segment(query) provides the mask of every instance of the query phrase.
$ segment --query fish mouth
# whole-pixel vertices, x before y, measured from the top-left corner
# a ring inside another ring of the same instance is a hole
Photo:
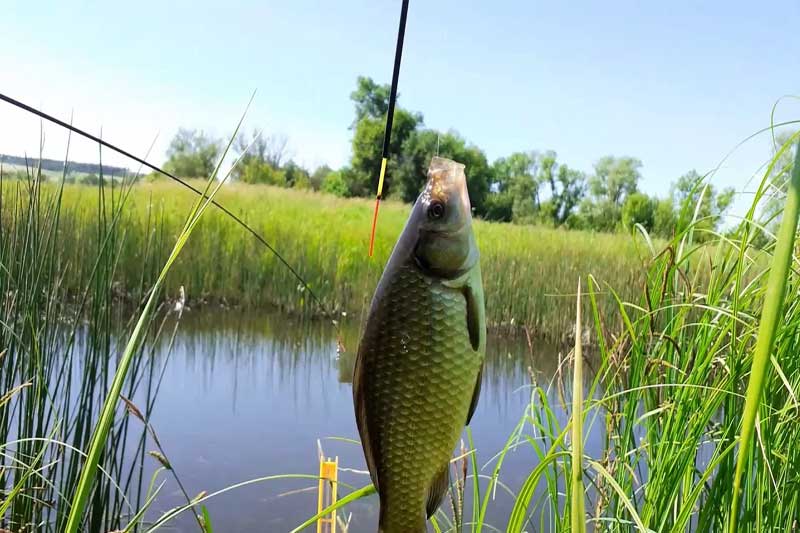
[[[471,209],[465,173],[465,165],[443,157],[435,156],[431,159],[428,172],[428,180],[423,196],[428,202],[435,199],[448,203],[458,202],[466,207],[467,213]]]
[[[461,227],[456,229],[452,229],[433,227],[425,227],[425,232],[430,234],[434,234],[438,237],[443,238],[453,238],[458,236],[466,232],[470,227]]]

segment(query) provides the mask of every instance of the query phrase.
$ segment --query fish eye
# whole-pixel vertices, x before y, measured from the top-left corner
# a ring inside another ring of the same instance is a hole
[[[436,220],[440,219],[444,216],[445,212],[445,207],[443,203],[439,201],[435,201],[430,204],[427,211],[429,218]]]

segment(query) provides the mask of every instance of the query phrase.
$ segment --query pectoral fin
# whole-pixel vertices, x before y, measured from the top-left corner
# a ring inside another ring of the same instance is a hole
[[[477,378],[466,421],[466,425],[469,425],[472,417],[476,409],[478,403],[481,390],[483,368],[483,364],[482,362]]]
[[[428,491],[428,494],[426,506],[426,513],[428,519],[436,512],[449,488],[450,483],[449,472],[449,462],[446,462],[434,478]]]
[[[467,327],[472,348],[476,351],[484,352],[486,333],[485,310],[480,270],[476,268],[470,276],[463,289],[466,301],[467,319]],[[481,390],[482,376],[484,362],[481,360],[481,366],[478,373],[466,421],[467,426],[469,424],[477,406]]]
[[[484,300],[481,281],[480,270],[476,269],[462,289],[466,300],[467,320],[467,326],[472,348],[476,351],[483,350],[485,346],[486,325],[485,320],[485,311]]]

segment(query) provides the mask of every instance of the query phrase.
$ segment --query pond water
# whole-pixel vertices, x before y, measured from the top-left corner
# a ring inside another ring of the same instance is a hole
[[[318,474],[318,442],[327,456],[339,457],[340,481],[358,488],[370,483],[360,445],[336,438],[358,439],[352,406],[351,377],[358,336],[358,319],[345,319],[338,333],[344,352],[337,351],[337,331],[329,322],[294,319],[275,314],[250,314],[217,310],[186,312],[182,318],[171,350],[165,340],[155,349],[155,364],[164,373],[151,416],[151,423],[176,472],[190,495],[205,491],[211,492],[251,479],[278,474]],[[530,348],[525,336],[490,335],[481,398],[471,426],[480,467],[488,463],[482,474],[491,475],[493,465],[490,460],[503,446],[530,402],[532,374],[540,384],[552,381],[564,352],[534,341]],[[215,532],[287,532],[315,514],[317,502],[316,482],[309,479],[260,481],[208,499],[207,506]],[[507,454],[500,480],[516,491],[536,464],[536,456],[529,445]],[[351,514],[349,533],[374,533],[377,528],[377,496],[372,496],[349,505],[343,516]],[[186,503],[176,484],[168,479],[150,513],[151,520],[172,507]],[[503,530],[514,500],[498,489],[496,500],[490,504],[487,522]],[[198,525],[188,512],[171,521],[169,531],[198,531]],[[149,457],[145,461],[145,476],[159,465]],[[562,409],[555,414],[563,425],[567,417]],[[136,403],[145,402],[141,386]],[[553,386],[553,405],[560,405]],[[591,438],[586,451],[591,454]]]

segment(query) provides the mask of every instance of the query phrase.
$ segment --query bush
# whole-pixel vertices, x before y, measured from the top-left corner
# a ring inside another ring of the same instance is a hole
[[[323,180],[321,186],[321,191],[341,197],[345,197],[349,196],[348,192],[348,188],[341,171],[332,171],[327,174]]]
[[[654,224],[654,220],[655,202],[644,193],[636,192],[629,195],[624,202],[622,210],[622,221],[623,227],[629,231],[633,229],[636,224],[643,226],[648,232],[652,231]]]

